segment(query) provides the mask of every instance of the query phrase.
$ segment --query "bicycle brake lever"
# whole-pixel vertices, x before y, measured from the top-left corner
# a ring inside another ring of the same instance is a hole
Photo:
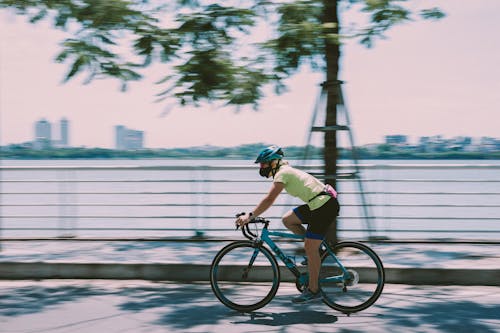
[[[236,217],[239,217],[245,214],[245,212],[242,212],[237,214],[236,213]],[[237,224],[236,225],[236,229],[234,230],[238,230],[240,226]]]

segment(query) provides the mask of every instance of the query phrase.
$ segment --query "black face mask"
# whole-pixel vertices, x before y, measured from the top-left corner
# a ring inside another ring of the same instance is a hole
[[[260,168],[259,171],[260,176],[264,177],[269,178],[269,173],[271,172],[272,168],[271,166],[267,166],[269,167]]]

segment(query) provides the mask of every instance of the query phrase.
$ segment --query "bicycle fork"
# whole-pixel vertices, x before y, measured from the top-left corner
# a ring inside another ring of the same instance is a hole
[[[247,266],[243,270],[242,279],[247,279],[249,273],[252,268],[255,261],[259,253],[260,249],[260,248],[262,245],[262,241],[258,241],[260,242],[255,242],[254,250],[249,262]]]
[[[256,248],[253,253],[251,258],[247,266],[243,270],[242,278],[245,279],[249,278],[248,277],[248,274],[252,267],[258,254],[258,251],[260,251]]]

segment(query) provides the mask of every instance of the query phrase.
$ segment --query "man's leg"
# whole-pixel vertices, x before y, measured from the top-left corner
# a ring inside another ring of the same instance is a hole
[[[306,303],[318,299],[322,297],[319,291],[319,272],[321,263],[320,261],[319,248],[322,240],[313,238],[309,238],[306,236],[304,245],[306,253],[308,257],[309,284],[307,289],[304,290],[301,295],[293,298],[291,302],[298,303]]]
[[[319,277],[319,273],[321,262],[319,251],[319,248],[322,242],[322,240],[310,238],[305,238],[305,242],[304,245],[306,254],[308,259],[309,283],[309,290],[314,293],[318,292],[319,288],[318,283]]]
[[[302,224],[302,222],[298,217],[293,211],[294,210],[290,210],[284,215],[282,219],[283,223],[287,229],[291,230],[294,234],[301,235],[305,235],[306,231],[306,230]]]

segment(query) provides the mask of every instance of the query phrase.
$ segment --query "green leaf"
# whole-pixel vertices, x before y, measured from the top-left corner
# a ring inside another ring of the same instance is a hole
[[[43,8],[34,16],[29,19],[30,23],[35,23],[41,20],[46,17],[46,16],[48,12],[45,8]]]
[[[173,86],[159,93],[155,94],[155,96],[160,97],[164,97],[170,94],[176,87],[177,86]]]
[[[134,43],[134,48],[137,50],[139,55],[151,55],[151,54],[153,50],[153,44],[154,40],[152,36],[150,35],[146,35],[141,37]]]
[[[116,43],[109,38],[103,34],[99,34],[99,33],[95,35],[95,37],[106,44],[111,45],[116,45]]]
[[[447,15],[438,8],[432,8],[430,9],[425,9],[420,12],[421,17],[425,19],[437,20],[445,17]]]
[[[65,51],[60,52],[55,59],[56,62],[61,63],[65,61],[69,54],[67,50],[63,50]]]
[[[146,57],[145,55],[144,61],[142,65],[142,67],[146,67],[150,65],[152,62],[152,57],[151,55],[147,55]]]
[[[65,28],[66,26],[67,21],[70,19],[70,15],[69,15],[65,13],[58,13],[60,14],[56,16],[54,20],[54,23],[55,27],[61,28]]]
[[[158,81],[154,83],[158,84],[162,84],[173,78],[173,75],[168,75]]]
[[[119,67],[120,72],[120,76],[124,79],[128,81],[136,81],[142,79],[142,75],[128,68],[123,68]]]
[[[71,69],[66,76],[65,81],[67,81],[69,80],[82,69],[80,68],[86,64],[87,64],[87,59],[86,57],[82,55],[77,58],[73,64]]]

